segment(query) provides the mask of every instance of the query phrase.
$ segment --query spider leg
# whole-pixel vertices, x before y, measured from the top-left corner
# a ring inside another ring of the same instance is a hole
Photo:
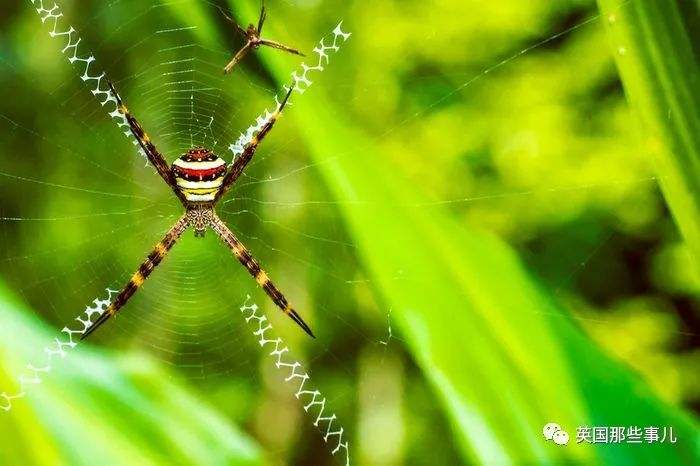
[[[312,331],[297,312],[290,306],[286,298],[277,288],[268,277],[267,273],[263,270],[259,264],[252,256],[248,250],[218,216],[214,215],[211,226],[231,250],[239,261],[249,272],[266,293],[279,308],[302,328],[307,334],[313,338],[315,337]]]
[[[275,41],[265,39],[261,39],[260,44],[268,46],[277,49],[285,51],[289,53],[305,57],[306,55],[300,51],[294,48],[287,46]]]
[[[257,31],[258,35],[261,34],[264,23],[266,19],[267,14],[266,9],[264,2],[264,0],[261,0],[261,10],[258,24]]]
[[[289,99],[294,89],[292,85],[277,109],[254,138],[246,145],[243,151],[240,155],[234,162],[225,176],[221,187],[216,196],[214,204],[226,193],[241,174],[254,155],[259,144],[271,130],[276,122],[279,118]]]
[[[247,37],[247,33],[245,29],[244,29],[230,16],[226,13],[224,9],[219,6],[217,6],[217,7],[226,20],[234,25],[239,33],[240,33],[245,37]]]
[[[186,203],[183,195],[177,186],[176,182],[168,164],[152,142],[149,136],[143,129],[139,122],[130,113],[112,83],[108,82],[111,92],[117,101],[117,105],[118,111],[124,115],[130,127],[132,133],[146,154],[149,161],[154,167],[163,180],[168,184],[182,202]]]
[[[224,70],[224,74],[229,74],[233,69],[248,53],[252,47],[252,41],[247,41],[245,45],[240,49],[229,63],[225,66]]]
[[[188,226],[188,222],[186,214],[175,223],[160,242],[156,246],[129,281],[99,317],[85,332],[81,337],[81,340],[86,338],[96,330],[119,311],[142,285],[152,272],[161,262]]]

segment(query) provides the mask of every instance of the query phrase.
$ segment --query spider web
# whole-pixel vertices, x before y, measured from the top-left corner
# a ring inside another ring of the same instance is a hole
[[[19,378],[19,392],[3,395],[3,409],[8,409],[46,376],[58,357],[64,357],[76,347],[77,338],[130,276],[134,266],[178,216],[159,188],[143,154],[116,108],[116,99],[108,92],[107,79],[114,81],[126,102],[166,154],[180,154],[195,146],[207,146],[229,160],[240,154],[240,148],[256,133],[279,101],[277,90],[269,82],[262,88],[254,70],[237,69],[232,80],[220,71],[237,44],[232,33],[213,44],[197,35],[198,26],[183,25],[177,18],[177,8],[188,8],[202,2],[176,2],[168,19],[169,5],[117,2],[92,16],[78,16],[83,24],[98,22],[107,17],[123,18],[113,35],[129,35],[130,29],[154,28],[151,35],[123,50],[106,68],[99,40],[89,40],[98,47],[89,50],[87,34],[71,25],[76,13],[89,15],[89,11],[67,11],[52,2],[31,2],[55,46],[68,60],[75,75],[55,85],[48,98],[60,109],[70,108],[70,114],[96,141],[89,155],[79,152],[72,140],[65,145],[58,132],[43,138],[19,115],[2,116],[11,136],[9,144],[19,144],[28,137],[44,142],[53,153],[67,151],[86,168],[87,178],[74,183],[56,183],[37,177],[15,175],[11,169],[1,174],[13,184],[37,184],[48,190],[67,191],[121,200],[129,208],[77,214],[35,217],[4,211],[1,216],[8,225],[48,224],[50,228],[83,222],[85,228],[96,218],[104,218],[109,227],[99,226],[91,234],[79,233],[76,243],[43,248],[36,254],[7,255],[3,259],[8,268],[39,269],[47,258],[59,257],[78,243],[88,247],[109,237],[109,246],[87,261],[77,256],[73,269],[32,282],[11,283],[25,298],[41,294],[49,299],[27,299],[57,322],[68,323],[59,339],[40,350]],[[149,284],[153,292],[134,297],[135,306],[148,310],[132,319],[115,319],[110,339],[116,348],[137,338],[150,353],[190,379],[208,381],[215,391],[219,379],[227,390],[238,390],[248,395],[256,384],[271,385],[256,379],[259,349],[237,308],[249,292],[259,293],[255,284],[237,264],[231,254],[210,234],[203,242],[184,237]],[[290,84],[294,85],[293,101],[307,90],[350,35],[337,24],[330,24],[317,42],[308,44],[308,57],[301,65],[290,60]],[[247,175],[233,193],[242,197],[219,211],[228,224],[247,222],[281,228],[295,240],[327,241],[266,218],[256,192],[266,181]],[[313,417],[313,425],[321,430],[332,454],[347,454],[347,442],[341,431],[336,433],[330,398],[317,399],[321,392],[308,392],[314,399],[305,409]],[[237,234],[253,249],[279,284],[286,281],[283,273],[274,274],[272,261],[265,258],[284,251],[261,238],[238,230]],[[116,256],[136,241],[140,250],[128,262],[111,265],[105,257]],[[281,151],[272,138],[251,168]],[[123,72],[131,54],[150,57],[130,74]],[[114,125],[136,146],[135,156],[115,136]],[[303,283],[284,287],[288,296],[305,296]],[[306,263],[289,253],[277,262],[296,261],[297,272]],[[222,18],[217,5],[201,3],[207,13]],[[101,186],[113,186],[115,190],[83,188],[92,180]],[[81,288],[63,288],[63,282],[79,283]],[[300,335],[290,334],[289,340],[300,346]],[[293,325],[275,316],[281,329]],[[247,102],[250,93],[259,94],[256,100]],[[84,314],[77,303],[89,304]],[[103,161],[119,160],[115,167]],[[149,218],[145,221],[136,218],[139,214]],[[2,60],[14,71],[11,61]],[[133,193],[122,193],[125,186]],[[96,121],[100,129],[90,127]]]
[[[237,109],[232,109],[224,96],[229,90],[225,88],[226,78],[220,74],[220,62],[229,52],[224,48],[217,50],[198,44],[191,35],[197,26],[176,27],[174,22],[172,26],[154,30],[148,44],[152,49],[142,54],[153,57],[153,61],[142,65],[146,70],[125,78],[118,83],[137,80],[142,101],[142,114],[156,115],[155,122],[143,123],[159,136],[159,145],[164,153],[182,154],[189,148],[199,146],[210,147],[221,154],[227,147],[234,157],[240,154],[241,149],[270,116],[270,110],[265,110],[246,131],[237,136],[235,126],[230,123],[239,116]],[[76,69],[80,78],[126,136],[137,146],[124,117],[116,110],[116,100],[107,89],[107,73],[99,70],[95,55],[82,52],[80,48],[83,39],[75,28],[68,24],[63,12],[56,3],[37,0],[32,2],[42,22],[48,25],[49,36],[57,40],[68,60]],[[311,65],[302,64],[300,70],[292,73],[295,90],[300,95],[312,84],[311,74],[322,71],[330,53],[339,51],[339,42],[347,40],[350,36],[337,25],[329,35],[330,41],[326,36],[314,49]],[[190,265],[191,258],[185,258],[181,267],[173,266],[175,281],[164,283],[165,299],[171,289],[176,296],[179,292],[203,288],[198,279],[211,275],[215,276],[222,261],[213,260],[203,270]],[[164,7],[156,5],[145,5],[142,10],[136,10],[135,19],[158,15]],[[110,8],[121,7],[130,12],[134,12],[134,7],[126,2],[115,2]],[[231,215],[240,215],[253,212],[244,209],[239,211],[223,211]],[[214,308],[220,308],[224,302],[213,299]],[[212,287],[208,294],[214,297],[220,296]],[[145,153],[138,147],[139,154],[145,159]],[[278,96],[274,95],[275,105],[279,103]],[[172,221],[172,215],[167,215],[168,222]],[[199,335],[195,328],[190,334]],[[129,197],[125,195],[113,194],[118,197]],[[142,121],[148,121],[147,115]]]
[[[7,155],[26,147],[33,160],[5,156],[0,164],[1,194],[23,192],[32,194],[0,209],[0,267],[6,282],[60,329],[88,307],[125,283],[146,254],[179,215],[177,205],[143,157],[105,90],[104,70],[169,162],[192,146],[208,146],[230,162],[263,122],[283,92],[251,56],[228,77],[221,70],[241,43],[218,10],[226,5],[203,1],[166,1],[118,0],[96,6],[61,5],[61,28],[54,29],[53,1],[27,0],[20,8],[39,45],[3,54],[1,63],[9,77],[3,92],[26,85],[44,90],[37,98],[44,121],[30,108],[3,98],[0,120]],[[97,342],[116,349],[142,348],[183,375],[217,394],[236,390],[249,400],[260,387],[268,393],[267,400],[248,409],[285,406],[276,392],[281,380],[264,369],[268,363],[238,310],[249,293],[299,356],[310,364],[333,361],[337,370],[321,373],[315,384],[336,389],[324,392],[347,420],[354,409],[355,389],[339,389],[335,379],[355,382],[354,362],[330,334],[314,347],[271,304],[212,233],[202,240],[186,234],[119,316],[95,334]],[[281,119],[219,212],[316,331],[326,322],[377,348],[384,370],[396,370],[395,358],[385,357],[401,340],[392,331],[389,310],[367,297],[373,285],[360,268],[354,244],[345,231],[337,204],[304,154],[299,138]],[[481,117],[470,110],[452,127],[440,111],[445,104],[479,86],[500,89],[530,84],[509,82],[505,71],[552,53],[546,67],[558,64],[555,44],[564,39],[598,42],[600,20],[583,1],[582,14],[570,24],[551,26],[550,7],[540,6],[525,20],[531,30],[517,32],[527,45],[512,51],[496,40],[491,51],[471,51],[478,57],[451,75],[415,74],[403,85],[418,96],[418,104],[398,120],[367,123],[390,158],[401,152],[400,141],[414,139],[427,146],[427,128],[445,124],[456,132],[465,119],[474,125]],[[629,197],[655,195],[655,181],[644,168],[611,165],[612,177],[601,180],[576,174],[562,180],[543,168],[535,181],[515,180],[506,187],[493,183],[488,174],[464,194],[465,180],[425,181],[435,201],[415,208],[429,209],[444,204],[466,218],[490,219],[484,227],[513,240],[527,258],[536,227],[554,198],[573,205],[563,216],[587,205],[596,205],[595,195]],[[266,35],[302,49],[309,55],[301,68],[297,57],[281,55],[298,86],[289,113],[310,84],[328,87],[351,110],[357,92],[363,97],[392,89],[386,82],[371,82],[373,63],[362,63],[366,78],[355,70],[352,83],[342,71],[349,69],[338,47],[375,47],[367,38],[371,32],[353,30],[354,38],[345,45],[350,28],[336,22],[319,24],[300,39],[299,25],[312,24],[312,10],[297,2],[271,3]],[[608,230],[591,243],[583,244],[578,257],[552,279],[564,289],[616,235]],[[337,294],[368,309],[370,326],[350,321],[353,309],[340,309],[332,292],[319,292],[312,305],[311,288],[323,286]],[[531,143],[525,134],[502,152],[502,163],[515,163]],[[420,47],[450,47],[436,32],[437,22],[431,20],[429,28],[418,35]],[[274,11],[298,11],[298,24],[276,22]],[[442,93],[422,95],[422,84],[442,82]],[[218,18],[215,32],[202,25],[199,14]],[[290,429],[303,429],[305,422],[289,414],[285,419]],[[277,444],[283,458],[294,436],[286,432],[287,444]],[[45,35],[72,24],[75,33]],[[78,50],[87,58],[64,62]],[[508,219],[522,228],[517,233],[508,229]],[[50,242],[65,230],[61,244]],[[233,417],[248,418],[229,406]],[[352,157],[355,147],[337,157]],[[346,67],[334,70],[336,58]],[[84,136],[75,139],[76,126]],[[37,22],[35,7],[44,24]],[[255,53],[280,53],[263,49]]]

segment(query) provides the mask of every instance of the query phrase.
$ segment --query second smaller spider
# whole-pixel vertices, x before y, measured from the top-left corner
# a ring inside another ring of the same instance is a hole
[[[233,24],[241,35],[245,38],[246,42],[244,46],[240,49],[229,63],[224,67],[224,73],[229,74],[233,69],[251,50],[255,50],[261,46],[267,46],[288,52],[289,53],[301,56],[306,56],[301,52],[294,48],[287,46],[275,41],[261,38],[262,29],[266,18],[266,9],[263,0],[260,15],[257,27],[250,23],[247,29],[243,29],[237,22],[222,11],[227,20]]]

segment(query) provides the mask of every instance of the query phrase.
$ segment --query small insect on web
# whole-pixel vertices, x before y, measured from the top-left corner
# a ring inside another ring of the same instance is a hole
[[[253,157],[259,144],[272,129],[288,101],[295,86],[291,86],[285,97],[262,129],[246,146],[243,152],[228,169],[226,162],[206,148],[193,148],[174,162],[171,168],[136,119],[131,115],[113,85],[109,83],[110,90],[117,103],[118,111],[124,115],[134,136],[158,173],[185,207],[186,212],[170,229],[103,313],[83,335],[83,340],[119,311],[143,284],[186,230],[192,226],[196,236],[204,236],[208,227],[216,232],[277,306],[292,319],[310,336],[315,337],[310,328],[293,308],[247,249],[215,212],[214,207],[234,184]]]
[[[230,62],[224,67],[224,73],[229,74],[233,69],[251,50],[255,50],[261,46],[266,46],[282,50],[295,55],[306,56],[298,50],[275,41],[261,38],[262,31],[266,17],[266,8],[263,0],[261,3],[261,11],[257,27],[250,23],[247,29],[243,29],[234,19],[227,15],[224,11],[220,9],[225,18],[234,25],[236,29],[246,40],[245,45],[238,51]]]

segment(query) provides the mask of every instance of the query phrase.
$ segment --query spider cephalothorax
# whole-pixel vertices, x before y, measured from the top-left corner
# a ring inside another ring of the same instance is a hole
[[[241,31],[247,40],[251,42],[254,48],[260,47],[261,43],[260,32],[255,25],[250,23],[245,31]]]
[[[230,167],[219,157],[205,147],[191,149],[175,161],[170,167],[138,122],[129,112],[110,82],[110,89],[120,111],[125,117],[132,132],[152,165],[185,207],[186,212],[170,229],[99,318],[87,329],[82,338],[86,337],[118,312],[141,286],[188,228],[193,228],[196,236],[202,236],[209,227],[218,235],[278,307],[313,338],[313,332],[293,308],[247,249],[215,212],[214,207],[221,198],[233,185],[252,158],[259,144],[270,131],[279,117],[293,90],[292,86],[279,106]]]
[[[206,229],[212,225],[215,215],[212,204],[208,203],[196,203],[187,209],[187,219],[189,224],[193,229],[196,237],[204,237],[205,235]]]

